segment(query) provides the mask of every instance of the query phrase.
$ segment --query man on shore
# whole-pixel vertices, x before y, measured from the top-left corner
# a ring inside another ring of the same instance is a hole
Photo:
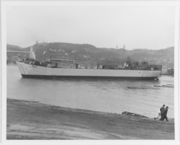
[[[164,121],[165,118],[168,123],[167,113],[168,111],[168,105],[165,110],[164,109],[164,113],[163,111],[161,117],[160,121]]]
[[[159,112],[157,117],[153,119],[157,119],[162,118],[162,114],[165,110],[165,105],[164,105],[160,108],[160,112]]]
[[[160,109],[160,112],[161,114],[160,115],[162,119],[162,115],[165,110],[165,105],[163,105]]]

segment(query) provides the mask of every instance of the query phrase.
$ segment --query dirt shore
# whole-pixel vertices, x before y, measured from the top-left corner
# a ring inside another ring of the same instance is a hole
[[[149,118],[138,117],[134,116],[130,116],[123,114],[117,114],[97,112],[84,110],[66,108],[43,104],[36,102],[11,99],[7,99],[7,139],[39,139],[49,139],[53,140],[58,139],[69,139],[67,140],[77,139],[81,140],[88,139],[93,139],[97,140],[102,139],[132,139],[139,140],[143,139],[164,140],[170,140],[175,138],[174,131],[174,121],[173,119],[168,122],[163,122],[159,121]]]

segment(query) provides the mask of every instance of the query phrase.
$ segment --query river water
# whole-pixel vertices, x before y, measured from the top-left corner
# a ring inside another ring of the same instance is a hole
[[[57,80],[53,79],[51,80],[22,78],[19,71],[17,66],[7,66],[7,97],[17,99],[24,100],[37,101],[41,103],[49,104],[54,105],[71,108],[76,108],[90,110],[116,113],[120,114],[124,111],[132,112],[144,115],[150,117],[156,117],[160,107],[164,104],[169,106],[168,117],[170,118],[174,118],[174,87],[157,87],[164,85],[170,85],[174,86],[174,77],[170,76],[161,76],[158,81],[147,81],[115,80],[82,80],[84,79],[78,80],[79,79],[73,80],[69,79]]]

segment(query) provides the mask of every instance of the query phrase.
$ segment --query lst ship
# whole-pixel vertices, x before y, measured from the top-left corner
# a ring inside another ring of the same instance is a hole
[[[148,65],[147,61],[144,64],[140,65],[136,61],[136,63],[127,64],[125,63],[123,67],[112,68],[108,68],[104,65],[96,65],[96,67],[92,69],[83,68],[78,64],[75,61],[71,60],[55,59],[47,61],[39,61],[35,60],[35,54],[33,50],[33,48],[31,48],[30,54],[30,58],[27,59],[22,61],[17,61],[17,64],[21,74],[23,78],[76,78],[108,78],[135,79],[156,80],[157,80],[161,73],[162,66],[160,65]],[[64,64],[69,64],[65,66]]]

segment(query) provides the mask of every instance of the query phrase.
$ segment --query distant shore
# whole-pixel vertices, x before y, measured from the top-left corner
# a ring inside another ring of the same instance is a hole
[[[107,139],[130,140],[130,139],[141,140],[149,139],[156,140],[171,140],[175,138],[174,129],[174,119],[169,122],[163,122],[155,120],[152,118],[146,118],[140,117],[130,116],[123,114],[119,114],[107,113],[67,108],[49,105],[36,102],[32,101],[28,101],[12,99],[7,99],[7,139],[24,139],[35,139],[39,140],[44,139],[49,140],[56,139],[67,140],[77,139],[75,140],[93,139],[97,140],[102,139]]]

